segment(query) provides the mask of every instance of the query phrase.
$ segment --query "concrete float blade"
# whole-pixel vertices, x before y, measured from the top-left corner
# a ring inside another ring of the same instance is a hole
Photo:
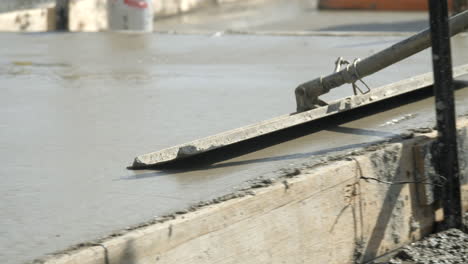
[[[142,155],[135,158],[133,164],[127,169],[145,169],[173,161],[207,152],[216,149],[281,130],[343,112],[381,101],[426,87],[433,84],[433,74],[431,72],[420,75],[387,85],[372,89],[369,93],[360,95],[352,96],[330,102],[328,105],[303,112],[290,114],[277,117],[251,125],[231,130],[187,143],[175,146],[158,151]],[[454,67],[453,72],[454,78],[463,75],[468,74],[468,64]]]

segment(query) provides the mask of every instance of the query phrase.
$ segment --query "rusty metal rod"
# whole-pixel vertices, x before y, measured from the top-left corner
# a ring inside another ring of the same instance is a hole
[[[429,0],[430,25],[432,46],[432,54],[434,81],[434,90],[438,136],[435,147],[436,166],[439,174],[445,178],[444,181],[442,194],[444,214],[444,228],[462,228],[463,222],[461,204],[460,181],[457,147],[457,137],[452,68],[448,15],[448,6],[447,1],[433,0]]]

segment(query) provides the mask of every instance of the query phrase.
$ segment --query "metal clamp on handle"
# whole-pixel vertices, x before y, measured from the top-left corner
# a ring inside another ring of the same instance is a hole
[[[357,70],[357,63],[362,60],[359,58],[355,59],[352,64],[348,61],[344,59],[342,58],[344,57],[339,57],[335,62],[335,68],[334,72],[336,73],[341,71],[341,65],[346,65],[346,72],[350,73],[354,75],[354,80],[357,80],[353,82],[352,81],[352,86],[354,95],[363,94],[369,93],[371,89],[362,79],[358,73]],[[367,89],[367,90],[363,91],[355,82],[359,81],[363,84],[364,84]],[[350,66],[352,65],[353,71],[352,73],[350,67]]]
[[[361,79],[379,71],[410,56],[419,52],[431,46],[431,38],[429,29],[426,29],[385,49],[362,60],[356,60],[352,63],[347,63],[342,59],[337,60],[335,67],[335,72],[331,74],[305,83],[296,88],[295,94],[298,112],[310,110],[320,106],[318,96],[328,93],[332,89],[340,86],[346,83],[351,83],[353,86],[353,91],[356,95],[360,93],[364,94],[369,92],[370,87]],[[456,35],[468,27],[468,11],[465,11],[450,18],[450,36]],[[355,84],[359,80],[368,90],[364,90]],[[341,69],[341,65],[347,65],[345,69]]]

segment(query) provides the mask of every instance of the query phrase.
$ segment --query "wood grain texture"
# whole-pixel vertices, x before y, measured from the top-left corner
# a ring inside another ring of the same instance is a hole
[[[437,207],[422,203],[418,200],[421,183],[414,174],[423,158],[414,154],[415,146],[423,146],[435,140],[435,133],[417,134],[414,138],[397,143],[389,143],[351,156],[310,168],[302,168],[301,173],[293,178],[285,178],[286,183],[279,181],[266,188],[254,189],[254,194],[203,207],[198,210],[180,215],[166,222],[153,224],[110,237],[96,244],[91,243],[86,246],[47,258],[43,262],[48,264],[149,263],[192,263],[197,264],[220,263],[224,264],[251,263],[350,263],[370,260],[382,254],[419,239],[431,232],[436,216]],[[460,131],[468,125],[468,120],[464,119],[459,122]],[[465,200],[468,193],[464,193]]]

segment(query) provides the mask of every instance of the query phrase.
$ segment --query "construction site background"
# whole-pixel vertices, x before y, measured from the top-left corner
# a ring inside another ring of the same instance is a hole
[[[348,24],[354,18],[361,15],[358,10],[377,10],[377,13],[384,11],[390,12],[395,11],[401,11],[397,16],[412,17],[411,12],[416,17],[420,17],[415,10],[426,10],[428,1],[422,0],[392,1],[384,0],[347,1],[333,0],[209,0],[154,0],[153,5],[155,24],[154,28],[158,31],[160,24],[165,22],[165,18],[174,20],[174,16],[193,13],[194,11],[203,13],[210,12],[215,16],[215,9],[222,9],[217,13],[218,17],[229,11],[229,9],[242,8],[244,13],[254,12],[258,9],[265,9],[265,6],[276,6],[281,5],[285,7],[284,11],[289,12],[295,7],[300,7],[301,13],[309,15],[309,20],[306,24],[314,26],[304,29],[313,30],[321,25]],[[3,0],[0,4],[0,31],[53,31],[59,28],[67,28],[71,31],[103,31],[108,30],[108,22],[109,16],[107,6],[107,0]],[[60,5],[68,9],[67,25],[63,26],[57,25],[61,20],[57,17],[58,11],[55,7]],[[449,3],[455,13],[467,8],[467,0],[454,0]],[[271,16],[274,21],[276,16],[283,17],[279,12],[264,15]],[[315,11],[319,8],[326,10],[323,15]],[[250,22],[247,14],[246,20],[237,19],[245,24]],[[299,17],[297,24],[303,23],[307,20]],[[376,13],[374,17],[376,23],[381,21]],[[198,29],[209,30],[210,26]],[[402,15],[402,11],[413,11]],[[333,15],[332,10],[339,11]],[[341,10],[348,10],[348,12],[338,12]],[[406,31],[415,30],[410,27]],[[362,14],[368,17],[369,14]],[[187,21],[180,24],[187,24]]]

